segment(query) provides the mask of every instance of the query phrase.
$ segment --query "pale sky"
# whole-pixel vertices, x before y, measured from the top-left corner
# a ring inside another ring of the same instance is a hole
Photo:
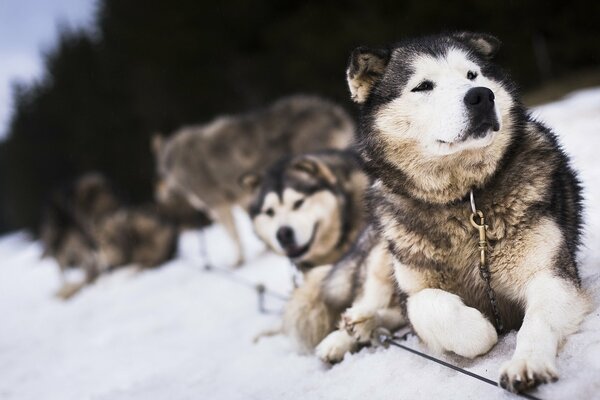
[[[8,122],[12,109],[11,83],[15,81],[23,81],[28,82],[41,75],[42,67],[42,60],[41,53],[55,43],[58,25],[63,24],[73,27],[88,26],[92,21],[96,0],[0,0],[0,139],[5,136]]]

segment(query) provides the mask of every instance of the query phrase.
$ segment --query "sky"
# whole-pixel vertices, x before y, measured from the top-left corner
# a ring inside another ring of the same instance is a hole
[[[29,82],[42,74],[42,55],[44,51],[52,47],[57,37],[57,26],[64,25],[75,27],[88,26],[92,21],[96,0],[0,0],[0,139],[5,137],[8,123],[12,112],[11,86],[15,82]]]

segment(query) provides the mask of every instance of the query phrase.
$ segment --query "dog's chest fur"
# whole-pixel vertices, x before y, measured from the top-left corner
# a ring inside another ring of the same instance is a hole
[[[467,198],[448,204],[425,203],[405,194],[395,193],[387,189],[385,185],[376,183],[371,189],[370,197],[376,225],[388,242],[390,250],[399,262],[418,271],[428,287],[436,287],[459,295],[467,305],[475,307],[491,317],[491,310],[484,283],[479,274],[478,231],[470,223],[471,208]],[[537,222],[544,216],[540,204],[547,203],[552,173],[552,154],[538,135],[527,135],[525,150],[511,155],[511,160],[480,190],[474,191],[477,206],[485,215],[488,232],[489,248],[487,252],[492,279],[492,284],[497,294],[505,325],[514,327],[520,324],[522,308],[511,300],[517,297],[508,282],[514,282],[524,271],[519,271],[515,264],[529,250],[526,245],[521,245],[521,238],[536,227]],[[529,167],[523,170],[524,165]]]

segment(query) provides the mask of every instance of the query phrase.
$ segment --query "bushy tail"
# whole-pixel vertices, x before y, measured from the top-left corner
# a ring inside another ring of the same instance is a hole
[[[314,268],[306,274],[304,284],[294,291],[290,300],[285,308],[283,319],[283,331],[297,343],[300,351],[310,353],[323,338],[335,329],[339,316],[334,313],[325,303],[322,298],[321,288],[324,280],[333,266],[327,265]]]

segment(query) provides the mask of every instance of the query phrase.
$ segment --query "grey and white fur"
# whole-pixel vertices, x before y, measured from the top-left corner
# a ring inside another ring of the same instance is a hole
[[[518,329],[517,344],[512,358],[501,367],[499,382],[502,387],[517,392],[557,379],[556,355],[563,342],[575,331],[590,308],[589,298],[581,287],[576,258],[581,235],[582,213],[580,184],[567,156],[550,130],[530,115],[520,102],[514,84],[492,60],[500,45],[499,39],[487,34],[459,32],[406,40],[379,48],[358,47],[350,57],[347,76],[352,98],[360,106],[360,125],[357,144],[367,172],[373,181],[366,200],[372,216],[370,224],[380,238],[380,247],[391,259],[397,288],[405,299],[402,304],[413,330],[430,349],[436,352],[452,352],[469,359],[488,352],[498,340],[488,294],[479,273],[478,233],[470,223],[469,192],[473,191],[477,208],[485,214],[489,244],[487,252],[491,283],[504,324],[508,329]],[[329,344],[329,351],[344,342],[342,338]]]

